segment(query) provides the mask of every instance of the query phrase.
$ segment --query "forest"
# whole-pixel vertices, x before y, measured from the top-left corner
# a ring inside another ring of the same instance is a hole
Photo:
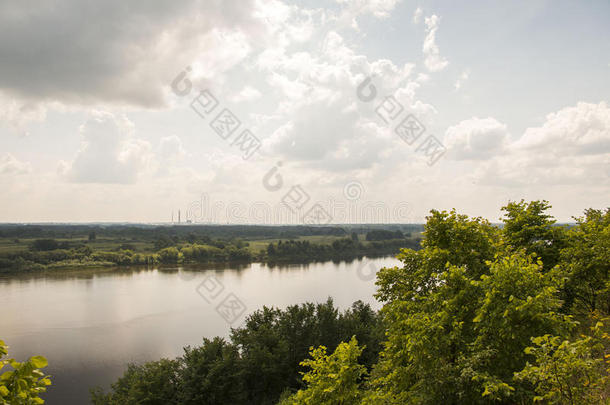
[[[421,404],[609,404],[610,396],[610,209],[588,209],[569,226],[559,225],[549,213],[548,201],[508,202],[499,227],[480,217],[469,217],[453,211],[431,211],[426,222],[420,249],[403,248],[398,255],[402,265],[378,270],[375,297],[382,305],[380,312],[359,301],[342,312],[332,301],[295,305],[282,309],[265,307],[249,315],[244,326],[231,330],[230,338],[203,339],[201,346],[185,348],[181,357],[131,365],[107,392],[99,387],[92,390],[93,404]],[[48,379],[38,370],[44,359],[35,357],[25,371],[41,373],[21,385],[14,383],[14,375],[0,379],[0,398],[6,398],[18,391],[28,397],[35,397],[47,386]]]

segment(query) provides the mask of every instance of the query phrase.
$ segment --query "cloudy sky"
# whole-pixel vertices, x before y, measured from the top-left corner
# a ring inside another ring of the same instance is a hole
[[[297,222],[317,203],[337,222],[421,222],[430,208],[451,209],[497,221],[500,206],[509,199],[549,199],[557,218],[564,221],[590,207],[607,208],[610,194],[610,3],[606,1],[409,1],[405,0],[265,1],[109,1],[55,0],[38,3],[4,0],[0,4],[0,222],[165,222],[181,210],[182,220],[243,223]],[[282,201],[299,205],[296,216],[282,216]]]

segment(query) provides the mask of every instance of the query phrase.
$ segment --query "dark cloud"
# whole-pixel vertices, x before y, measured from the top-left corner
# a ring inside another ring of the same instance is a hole
[[[0,90],[11,96],[34,101],[59,101],[66,104],[118,103],[148,107],[164,105],[164,91],[175,74],[192,61],[202,36],[214,29],[239,30],[255,33],[259,27],[252,15],[253,1],[177,1],[160,0],[127,2],[119,0],[102,1],[60,0],[33,3],[18,1],[2,1],[0,8]]]

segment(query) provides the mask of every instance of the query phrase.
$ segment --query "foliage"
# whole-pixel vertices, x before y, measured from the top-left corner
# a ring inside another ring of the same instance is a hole
[[[262,239],[287,239],[313,235],[338,236],[346,235],[346,226],[316,226],[294,225],[271,226],[263,225],[215,225],[193,224],[167,225],[127,224],[98,225],[92,224],[38,224],[34,225],[10,224],[0,224],[0,237],[13,239],[40,238],[88,238],[89,233],[95,232],[98,240],[123,239],[146,241],[153,243],[158,239],[164,239],[184,241],[191,243],[209,243],[210,239],[222,239],[229,240],[233,238]],[[359,233],[365,233],[376,225],[360,225]],[[420,225],[407,225],[406,229],[419,231]],[[170,246],[163,246],[157,249]]]
[[[311,370],[303,374],[303,381],[307,384],[307,388],[300,390],[292,396],[283,400],[280,405],[352,405],[359,404],[363,393],[360,387],[362,379],[366,372],[366,368],[358,363],[358,358],[364,349],[358,345],[356,338],[352,337],[349,343],[341,343],[331,355],[327,355],[327,349],[324,345],[310,351],[311,358],[300,363]]]
[[[399,230],[395,231],[385,230],[373,230],[366,233],[366,240],[369,241],[390,240],[391,239],[400,239],[404,238],[403,233]]]
[[[49,251],[54,250],[59,248],[59,244],[56,240],[52,239],[38,239],[33,242],[32,246],[32,250],[37,251]]]
[[[184,355],[176,360],[162,359],[158,361],[145,363],[141,365],[130,364],[124,375],[113,384],[109,393],[105,393],[99,388],[91,391],[93,404],[113,405],[142,404],[153,405],[178,404],[227,405],[244,403],[243,381],[241,377],[240,356],[236,346],[228,343],[219,337],[212,340],[205,339],[202,345],[196,348],[186,347]]]
[[[499,259],[490,266],[490,274],[481,276],[481,281],[475,283],[484,294],[480,299],[474,320],[476,337],[471,348],[474,354],[484,353],[489,354],[488,364],[482,366],[466,362],[471,368],[473,381],[482,383],[484,390],[482,396],[498,399],[508,396],[530,400],[531,392],[528,385],[521,386],[512,378],[514,373],[522,369],[526,365],[527,355],[525,350],[532,336],[537,336],[548,332],[555,333],[567,333],[573,325],[570,318],[557,313],[561,305],[558,295],[559,280],[555,273],[545,273],[541,262],[533,263],[526,257],[518,255]],[[477,363],[483,358],[478,356]]]
[[[353,237],[336,239],[330,244],[323,244],[315,243],[305,240],[287,240],[269,244],[266,250],[268,261],[290,260],[309,261],[313,259],[321,260],[325,259],[350,258],[365,255],[374,256],[372,255],[395,254],[402,247],[408,246],[414,249],[419,249],[419,240],[415,239],[402,239],[402,234],[400,239],[395,239],[379,240],[363,243],[359,242],[358,239]],[[395,236],[394,232],[390,232]]]
[[[160,262],[166,264],[174,264],[179,262],[180,258],[180,252],[177,248],[173,247],[170,247],[159,250],[157,253]]]
[[[105,394],[100,389],[93,391],[92,398],[99,404],[130,404],[134,403],[151,404],[157,398],[169,404],[275,404],[285,389],[293,392],[304,387],[301,377],[304,367],[301,363],[307,355],[310,347],[323,345],[333,350],[342,342],[355,336],[368,346],[359,349],[360,363],[364,369],[369,368],[376,362],[383,335],[378,315],[368,305],[361,302],[354,303],[350,309],[340,312],[330,300],[319,304],[309,303],[291,306],[283,310],[266,307],[249,315],[243,328],[233,329],[229,342],[219,338],[211,340],[205,339],[201,346],[185,348],[184,355],[177,359],[130,366],[124,375],[111,387],[111,391]],[[149,387],[153,382],[156,387]]]
[[[180,377],[180,403],[198,405],[228,405],[244,403],[245,396],[242,364],[242,360],[236,345],[228,343],[218,337],[211,340],[205,339],[202,346],[194,348],[187,347],[181,361],[182,367]]]
[[[547,220],[528,218],[525,222],[516,214],[518,221],[499,231],[484,220],[446,212],[432,211],[425,228],[425,238],[420,251],[404,250],[399,257],[405,266],[381,270],[378,274],[378,299],[385,302],[382,313],[388,326],[387,338],[380,362],[376,365],[367,401],[371,403],[463,403],[518,402],[530,400],[535,395],[528,383],[514,380],[513,374],[525,367],[528,357],[524,351],[533,336],[566,333],[572,325],[571,319],[558,313],[562,302],[557,298],[562,277],[558,271],[545,271],[533,248],[530,255],[524,244],[531,242],[537,247],[538,237],[525,238],[523,231],[531,223],[548,224]],[[506,236],[510,230],[520,233],[521,237]],[[512,246],[507,252],[505,245]]]
[[[610,340],[610,336],[604,330],[604,323],[597,321],[590,336],[581,335],[570,340],[564,339],[559,336],[543,335],[532,339],[533,346],[527,348],[526,352],[534,356],[535,360],[533,364],[528,363],[524,369],[515,376],[519,379],[526,380],[534,384],[537,395],[533,401],[555,404],[583,404],[600,405],[610,403]]]
[[[157,405],[166,405],[178,404],[178,395],[179,391],[178,380],[180,363],[174,360],[162,359],[158,361],[150,362],[141,365],[129,364],[125,373],[118,381],[112,384],[112,393],[105,394],[99,389],[91,390],[92,402],[96,405],[124,405],[128,404]]]
[[[569,309],[580,315],[599,310],[610,315],[610,208],[604,211],[590,209],[585,211],[585,216],[577,219],[577,225],[568,232],[568,246],[561,251],[561,266],[568,278],[565,288],[566,309]]]
[[[13,359],[4,359],[8,354],[8,348],[2,340],[0,340],[0,382],[0,405],[18,405],[43,404],[44,400],[40,398],[40,394],[44,393],[49,385],[51,385],[51,381],[48,375],[44,375],[40,370],[48,365],[47,360],[41,356],[36,356],[30,357],[26,362],[18,362]],[[1,372],[8,365],[12,370]]]
[[[501,210],[506,213],[503,219],[504,224],[503,231],[504,242],[514,250],[524,249],[528,253],[532,253],[542,260],[545,270],[553,268],[559,261],[560,250],[565,246],[565,227],[554,226],[556,221],[546,211],[551,207],[548,201],[532,201],[528,203],[522,200],[518,202],[510,202]]]
[[[361,357],[361,363],[370,368],[376,360],[383,334],[379,317],[368,305],[358,301],[341,314],[330,299],[326,303],[294,305],[281,310],[266,307],[250,315],[246,321],[245,327],[232,331],[232,341],[238,345],[243,355],[243,366],[249,403],[263,404],[276,402],[284,389],[295,390],[303,386],[299,374],[303,369],[300,364],[307,355],[310,347],[323,345],[333,351],[342,341],[346,341],[354,335],[367,346]]]

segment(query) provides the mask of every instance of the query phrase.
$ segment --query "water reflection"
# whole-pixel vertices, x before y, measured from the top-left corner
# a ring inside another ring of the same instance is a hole
[[[25,282],[32,280],[92,280],[105,277],[120,278],[129,278],[135,274],[147,272],[157,272],[165,274],[175,274],[185,279],[191,279],[202,272],[212,270],[217,272],[230,271],[240,273],[254,265],[258,265],[270,270],[290,270],[307,268],[312,265],[330,263],[337,265],[344,265],[385,258],[381,257],[361,257],[350,259],[335,259],[327,261],[318,261],[314,260],[298,263],[272,262],[263,264],[259,263],[212,263],[176,265],[145,265],[116,267],[62,268],[40,271],[16,273],[0,273],[0,284],[9,284]]]

